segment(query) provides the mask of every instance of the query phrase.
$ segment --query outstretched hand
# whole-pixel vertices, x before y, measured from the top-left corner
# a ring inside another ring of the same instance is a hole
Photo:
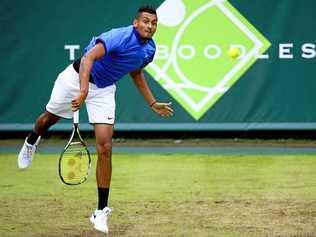
[[[173,110],[171,107],[171,102],[167,103],[155,102],[151,107],[156,113],[162,116],[172,116],[174,111]]]

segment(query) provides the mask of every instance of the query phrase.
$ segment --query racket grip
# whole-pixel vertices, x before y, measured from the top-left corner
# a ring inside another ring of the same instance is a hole
[[[79,122],[79,110],[78,110],[74,112],[73,115],[73,122],[74,124],[78,124]]]

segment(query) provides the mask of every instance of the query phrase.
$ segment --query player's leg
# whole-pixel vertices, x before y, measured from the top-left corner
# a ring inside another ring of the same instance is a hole
[[[97,155],[98,155],[96,171],[96,176],[99,196],[98,205],[98,209],[101,210],[108,205],[108,196],[111,179],[112,169],[112,143],[113,129],[113,125],[103,124],[95,124],[94,126],[95,130],[96,142]]]
[[[28,144],[34,145],[39,138],[41,136],[53,125],[59,121],[60,117],[56,115],[46,111],[40,115],[37,119],[35,123],[34,127],[31,133],[28,135],[27,140]]]
[[[18,167],[22,169],[24,169],[28,167],[31,163],[33,159],[34,154],[36,150],[36,148],[40,141],[42,135],[47,131],[49,127],[56,123],[59,119],[59,117],[53,114],[46,111],[46,112],[42,113],[37,119],[35,123],[34,128],[31,132],[26,138],[24,143],[20,151],[18,158]]]
[[[115,86],[110,86],[99,90],[95,85],[90,83],[89,88],[89,93],[86,100],[86,104],[90,123],[94,125],[98,158],[97,162],[96,175],[98,190],[98,207],[89,220],[94,224],[94,228],[103,232],[108,233],[108,225],[107,223],[111,210],[108,206],[108,200],[112,170],[112,141],[115,110],[115,101],[114,97],[115,93]]]
[[[69,65],[63,72],[59,74],[52,91],[51,97],[46,107],[46,111],[38,117],[35,123],[33,130],[27,137],[18,156],[18,167],[22,169],[29,167],[33,159],[36,148],[39,143],[41,136],[53,125],[58,121],[60,117],[71,119],[72,117],[71,104],[71,100],[79,91],[79,78],[77,73],[73,69],[72,65]]]
[[[108,201],[109,193],[112,171],[112,143],[113,129],[113,125],[107,124],[95,124],[94,126],[96,141],[97,156],[98,155],[96,171],[96,176],[98,191],[98,207],[90,219],[93,224],[94,224],[94,228],[105,233],[108,233],[108,219],[111,213],[111,210],[108,206]]]

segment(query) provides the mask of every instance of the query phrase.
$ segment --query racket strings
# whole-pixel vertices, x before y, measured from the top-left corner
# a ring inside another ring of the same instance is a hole
[[[75,145],[70,145],[65,151],[63,155],[61,160],[60,167],[61,175],[66,183],[73,184],[81,183],[82,182],[87,178],[89,170],[90,162],[89,155],[86,149],[83,145],[77,144],[73,144]]]

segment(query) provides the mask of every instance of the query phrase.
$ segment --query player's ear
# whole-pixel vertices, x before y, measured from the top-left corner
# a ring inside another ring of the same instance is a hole
[[[133,22],[133,26],[136,27],[137,27],[138,23],[138,21],[136,17]]]

